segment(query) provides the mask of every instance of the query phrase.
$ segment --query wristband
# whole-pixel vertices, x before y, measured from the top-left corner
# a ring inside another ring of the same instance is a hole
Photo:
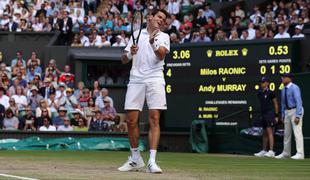
[[[132,59],[133,57],[131,53],[132,52],[127,52],[126,56],[127,56],[128,59]]]
[[[279,117],[279,113],[275,113],[275,117]]]
[[[157,51],[158,49],[155,44],[154,42],[152,45],[151,43],[151,46],[153,50],[153,51]]]

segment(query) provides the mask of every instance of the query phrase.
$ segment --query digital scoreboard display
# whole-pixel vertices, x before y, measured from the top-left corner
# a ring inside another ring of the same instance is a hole
[[[270,88],[278,94],[283,87],[281,80],[280,74],[293,72],[294,59],[298,58],[298,52],[296,49],[296,41],[292,40],[278,40],[259,42],[255,41],[249,42],[228,42],[224,44],[198,44],[182,45],[173,47],[167,56],[165,62],[165,73],[167,100],[168,109],[164,114],[164,128],[190,128],[192,120],[213,120],[221,122],[235,122],[242,127],[248,126],[249,118],[249,112],[258,111],[259,103],[257,97],[257,93],[259,89],[259,81],[261,77],[266,76],[271,79]]]

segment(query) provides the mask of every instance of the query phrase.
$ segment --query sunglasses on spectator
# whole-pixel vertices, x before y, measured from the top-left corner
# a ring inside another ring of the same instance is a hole
[[[43,111],[41,112],[48,112],[45,110]]]
[[[109,101],[104,101],[104,103],[109,103]]]

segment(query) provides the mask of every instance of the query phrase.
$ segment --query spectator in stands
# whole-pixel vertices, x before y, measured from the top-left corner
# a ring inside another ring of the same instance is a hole
[[[45,5],[43,2],[41,5],[41,9],[39,9],[36,13],[35,17],[37,18],[38,16],[38,18],[41,17],[42,19],[42,17],[46,18],[46,15],[47,11],[45,9]]]
[[[247,29],[249,36],[247,37],[251,40],[255,38],[255,32],[256,30],[254,28],[254,23],[250,22],[248,26],[248,29]]]
[[[101,93],[102,94],[98,97],[96,99],[95,103],[96,107],[100,109],[101,110],[103,110],[104,106],[105,107],[104,103],[104,99],[107,98],[109,99],[110,105],[112,107],[114,107],[113,100],[110,96],[109,98],[109,93],[108,89],[104,88],[102,88]]]
[[[5,113],[6,111],[5,107],[1,104],[0,105],[0,129],[3,129],[3,121],[5,117]]]
[[[110,41],[108,41],[105,35],[102,35],[101,38],[102,38],[101,43],[98,47],[100,48],[105,47],[111,47],[111,45]]]
[[[295,28],[295,34],[291,37],[296,38],[304,38],[305,37],[303,33],[302,34],[303,26],[301,25],[296,25]]]
[[[49,97],[47,100],[48,106],[52,115],[53,118],[56,113],[57,115],[57,113],[59,106],[59,102],[57,98],[56,100],[56,89],[54,88],[52,88],[48,91]]]
[[[75,35],[72,44],[71,42],[71,47],[83,47],[83,46],[80,40],[78,35]]]
[[[34,23],[32,25],[32,30],[35,32],[42,32],[43,30],[43,22],[41,21],[40,20],[38,17],[36,17]]]
[[[47,10],[46,12],[46,16],[49,17],[53,16],[55,12],[58,12],[59,10],[57,7],[56,9],[55,2],[52,1],[50,4],[50,6]]]
[[[14,114],[12,109],[10,108],[9,107],[6,111],[6,115],[3,121],[3,130],[18,130],[19,122],[17,118]]]
[[[31,96],[28,97],[28,101],[27,105],[28,103],[31,107],[33,111],[35,111],[37,107],[38,107],[41,102],[42,99],[43,101],[43,97],[39,94],[39,90],[36,86],[32,86],[31,90],[30,88],[31,92]]]
[[[9,100],[10,98],[6,95],[6,91],[5,88],[0,86],[0,104],[4,106],[6,110],[7,108],[8,110],[10,103],[9,105]]]
[[[54,78],[57,79],[57,75],[62,73],[61,72],[57,67],[56,62],[56,60],[54,59],[50,59],[49,64],[48,62],[48,66],[45,70],[45,77],[48,77],[51,73],[53,76],[52,81],[54,81]]]
[[[267,40],[268,39],[274,39],[275,34],[274,33],[272,30],[268,30]]]
[[[90,46],[90,42],[88,37],[84,35],[84,30],[80,30],[79,36],[81,44],[85,47],[86,47]]]
[[[49,22],[51,26],[53,31],[59,30],[59,26],[58,23],[60,20],[59,16],[59,12],[57,11],[54,12],[52,17],[49,17]]]
[[[13,21],[13,18],[10,14],[9,16],[9,22],[8,23],[4,25],[4,29],[7,31],[14,32],[17,30],[18,26],[18,24],[17,23]]]
[[[235,8],[235,13],[236,17],[240,17],[242,19],[246,18],[245,17],[245,13],[241,8],[240,4],[237,4]]]
[[[79,97],[78,100],[81,107],[82,108],[86,107],[88,104],[89,99],[90,99],[92,98],[91,93],[91,91],[89,89],[85,88],[84,90],[83,88],[82,96]]]
[[[279,25],[281,26],[278,26],[278,34],[276,34],[274,38],[277,39],[286,38],[290,38],[290,35],[286,32],[285,31],[285,27],[283,25]]]
[[[89,131],[107,131],[108,129],[108,125],[104,120],[103,122],[103,118],[102,118],[100,109],[97,109],[94,111],[95,115],[91,121],[90,124]]]
[[[105,106],[102,111],[102,117],[104,121],[108,124],[108,128],[111,129],[113,128],[111,127],[115,124],[114,121],[116,115],[116,111],[114,107],[111,107],[110,103],[109,98],[105,97],[104,100],[104,104]]]
[[[170,40],[171,44],[179,44],[179,40],[177,34],[173,33],[172,33],[170,35]]]
[[[60,38],[62,40],[61,43],[63,45],[70,45],[73,37],[72,33],[72,29],[73,25],[72,18],[68,16],[69,12],[65,11],[63,13],[63,18],[58,21],[58,26],[61,33]]]
[[[206,34],[206,32],[204,28],[201,28],[198,34],[198,35],[194,40],[194,42],[199,42],[197,43],[202,42],[211,42],[211,40]]]
[[[16,58],[11,61],[11,67],[14,67],[17,63],[18,61],[22,61],[22,66],[26,67],[26,62],[23,58],[22,56],[22,52],[21,51],[17,51],[16,54]]]
[[[74,89],[74,85],[75,86],[73,81],[72,80],[71,76],[72,78],[71,73],[66,73],[65,75],[65,79],[63,83],[65,84],[67,88],[68,88]]]
[[[119,35],[117,35],[116,38],[116,42],[112,44],[112,47],[123,47],[127,45],[123,42],[123,38]]]
[[[175,15],[179,14],[181,6],[180,3],[182,1],[176,0],[169,0],[167,10],[169,14],[173,14]]]
[[[37,130],[35,124],[35,118],[32,114],[32,108],[29,106],[28,105],[25,109],[25,115],[19,118],[19,128],[20,130],[29,131],[35,131]]]
[[[43,119],[44,125],[39,128],[39,131],[56,131],[56,127],[50,124],[51,122],[50,118],[48,117],[43,117]]]
[[[68,111],[69,112],[70,112],[79,107],[79,106],[78,102],[76,98],[73,94],[74,90],[71,88],[67,88],[66,91],[66,95],[65,97],[60,99],[60,105],[65,107]]]
[[[108,72],[104,72],[98,79],[99,85],[101,85],[101,86],[114,84],[114,83],[113,79],[109,76]]]
[[[231,34],[229,38],[229,40],[241,40],[239,39],[239,35],[237,31],[238,30],[233,30],[232,29]]]
[[[240,38],[242,40],[249,40],[249,35],[247,30],[243,30],[241,35]]]
[[[58,111],[58,116],[54,117],[52,120],[52,124],[57,127],[61,125],[64,125],[64,120],[66,116],[67,118],[67,109],[63,106],[61,106]]]
[[[25,81],[26,80],[28,82],[34,81],[32,80],[34,79],[36,75],[37,75],[39,74],[35,72],[35,67],[31,66],[33,67],[30,67],[30,71],[27,73]]]
[[[100,96],[100,92],[101,92],[100,86],[98,81],[94,81],[93,86],[93,90],[91,94],[92,94],[94,99],[95,99]]]
[[[49,108],[47,100],[42,98],[39,102],[38,106],[36,107],[35,112],[36,118],[40,117],[41,115],[42,117],[42,112],[45,110],[47,110],[48,114],[47,114],[51,119],[52,115],[50,108]]]
[[[262,35],[262,34],[260,30],[259,29],[255,31],[255,39],[257,40],[266,38]]]
[[[73,82],[73,84],[75,80],[75,76],[72,72],[71,74],[71,70],[70,65],[65,65],[64,70],[63,74],[62,72],[59,79],[59,82],[65,82],[66,80],[66,76],[68,76],[69,74],[70,78],[70,82]]]
[[[90,123],[90,122],[92,118],[93,116],[94,118],[94,110],[96,109],[94,100],[92,99],[94,98],[89,98],[87,102],[87,106],[84,106],[83,108],[83,112],[88,123],[87,124],[88,128]]]
[[[19,109],[19,110],[23,110],[27,105],[27,99],[25,95],[23,95],[23,87],[21,86],[17,86],[15,92],[17,93],[11,97],[15,100],[15,101]]]
[[[81,117],[78,121],[78,126],[74,126],[74,131],[76,131],[87,132],[88,130],[88,126],[87,128],[86,123],[84,119],[82,118]]]
[[[69,131],[73,131],[73,128],[70,123],[70,119],[67,117],[65,117],[64,120],[64,125],[60,125],[57,129],[57,131],[64,131],[68,132]]]
[[[211,17],[215,19],[216,17],[215,12],[211,9],[210,8],[211,4],[210,3],[206,3],[204,6],[204,17],[205,15],[206,19],[209,19]]]
[[[217,35],[216,33],[214,41],[227,41],[228,39],[225,32],[222,30],[218,30]]]
[[[75,127],[75,126],[79,126],[79,121],[80,119],[84,119],[84,114],[80,109],[76,109],[74,110],[70,113],[74,116],[73,117],[71,120],[71,125]]]

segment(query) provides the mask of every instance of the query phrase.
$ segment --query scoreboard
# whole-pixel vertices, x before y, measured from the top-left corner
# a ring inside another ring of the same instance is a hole
[[[171,129],[185,129],[189,128],[193,120],[213,120],[221,122],[232,122],[236,123],[242,127],[247,126],[249,121],[249,112],[257,111],[259,106],[256,94],[259,89],[259,81],[261,77],[266,76],[271,79],[270,88],[278,94],[283,87],[281,80],[280,74],[294,72],[294,65],[298,60],[298,41],[294,40],[266,40],[264,41],[248,41],[230,42],[222,43],[181,45],[172,47],[170,52],[167,56],[165,62],[165,77],[166,83],[167,105],[168,109],[164,114],[164,128]],[[232,118],[224,118],[230,116]]]

